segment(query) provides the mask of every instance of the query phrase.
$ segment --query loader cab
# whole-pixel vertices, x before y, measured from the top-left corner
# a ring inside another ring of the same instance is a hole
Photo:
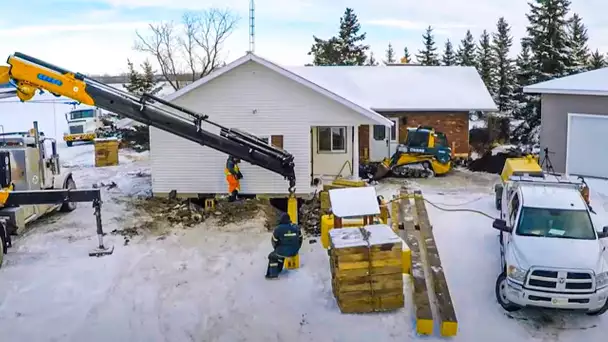
[[[445,148],[449,147],[446,135],[441,132],[436,132],[433,128],[425,126],[421,126],[416,128],[408,128],[406,137],[404,145],[409,147],[428,148]]]

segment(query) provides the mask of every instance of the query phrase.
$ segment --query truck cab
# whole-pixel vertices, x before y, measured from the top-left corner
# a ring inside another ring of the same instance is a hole
[[[69,148],[75,142],[80,142],[93,141],[96,137],[96,130],[104,126],[101,119],[102,115],[101,109],[97,108],[82,108],[80,109],[75,109],[65,114],[65,117],[68,124],[68,131],[64,133],[64,137],[63,138]]]
[[[572,309],[585,311],[588,315],[600,315],[608,311],[608,256],[606,251],[608,228],[599,229],[595,226],[587,203],[580,191],[579,184],[565,179],[549,179],[545,177],[513,176],[502,185],[500,208],[500,219],[494,220],[493,227],[500,231],[500,245],[501,265],[500,274],[496,282],[496,299],[506,311],[514,311],[526,306],[562,309]]]

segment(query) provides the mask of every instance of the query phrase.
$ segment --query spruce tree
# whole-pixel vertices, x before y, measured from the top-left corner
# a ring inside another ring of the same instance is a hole
[[[411,63],[411,56],[409,52],[407,47],[404,47],[404,52],[403,56],[401,60],[401,64],[402,63],[408,64]]]
[[[423,50],[419,50],[419,54],[416,55],[417,60],[421,65],[434,66],[440,65],[438,56],[436,52],[437,48],[436,49],[435,44],[434,37],[432,31],[433,30],[431,26],[428,26],[426,30],[425,34],[423,34],[423,42],[424,46]]]
[[[379,64],[376,60],[373,52],[371,52],[368,60],[366,64],[366,65],[371,66],[377,66]]]
[[[515,91],[516,83],[514,75],[515,69],[514,62],[509,56],[510,50],[512,46],[513,39],[510,33],[510,28],[504,17],[500,17],[497,23],[497,32],[493,33],[492,44],[492,48],[495,59],[495,69],[496,73],[494,99],[500,112],[506,113],[510,113],[514,108],[513,92]]]
[[[308,54],[314,56],[313,65],[364,65],[367,59],[366,51],[370,49],[368,45],[362,44],[366,37],[366,33],[360,33],[361,26],[355,12],[350,8],[346,8],[344,14],[340,19],[340,30],[338,36],[326,40],[313,36],[314,42],[313,46]]]
[[[342,60],[342,65],[364,65],[367,58],[366,53],[369,48],[369,46],[362,44],[366,37],[366,33],[360,33],[361,27],[357,16],[351,8],[346,8],[343,16],[340,20],[340,26],[339,39],[341,43],[340,53]]]
[[[152,67],[152,66],[148,60],[145,60],[143,64],[141,65],[143,72],[142,78],[141,81],[141,87],[144,92],[148,93],[152,93],[152,92],[157,84],[155,77],[155,72]]]
[[[490,42],[490,36],[486,30],[484,30],[481,35],[479,42],[478,52],[477,59],[477,69],[484,83],[492,95],[496,94],[495,93],[495,61],[494,56]]]
[[[391,43],[388,44],[388,48],[386,51],[386,60],[383,62],[386,64],[396,63],[395,57],[395,55],[393,47]]]
[[[123,85],[125,89],[129,92],[135,94],[140,95],[144,92],[143,86],[144,80],[143,82],[143,77],[135,68],[133,63],[127,58],[128,70],[128,83]]]
[[[582,23],[582,19],[578,14],[574,13],[568,24],[568,41],[570,45],[571,51],[572,64],[570,66],[570,72],[574,74],[586,71],[589,64],[590,52],[587,44],[588,40],[587,27]]]
[[[553,78],[568,75],[571,71],[572,60],[567,31],[567,16],[570,4],[570,0],[535,0],[529,3],[530,9],[530,13],[526,14],[529,24],[526,29],[527,31],[526,43],[530,46],[532,57],[538,65],[538,72],[537,76],[539,82],[545,81]]]
[[[527,144],[534,141],[534,130],[540,123],[539,100],[538,96],[532,94],[524,93],[523,88],[528,85],[537,83],[537,64],[534,60],[530,47],[526,41],[522,39],[522,44],[521,51],[516,60],[516,76],[517,86],[515,94],[515,100],[516,106],[513,112],[513,117],[523,122],[514,130],[512,139],[516,142]]]
[[[445,44],[444,52],[442,58],[442,64],[446,66],[451,66],[456,64],[456,59],[452,44],[450,40],[448,39]]]
[[[594,70],[605,67],[607,66],[605,56],[599,52],[600,51],[596,49],[590,56],[588,69],[590,70]]]
[[[457,65],[464,66],[476,66],[475,59],[476,61],[476,48],[473,35],[471,34],[470,30],[467,30],[465,37],[461,42],[456,54],[456,61]]]

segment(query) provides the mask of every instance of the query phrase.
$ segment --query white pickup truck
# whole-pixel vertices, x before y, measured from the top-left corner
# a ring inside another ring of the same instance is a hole
[[[590,209],[581,195],[578,184],[561,181],[547,181],[543,178],[536,179],[521,177],[514,177],[503,184],[501,203],[501,219],[494,220],[493,227],[500,231],[501,272],[496,282],[496,297],[501,306],[508,311],[514,311],[527,306],[581,310],[590,315],[600,315],[608,311],[608,257],[607,248],[608,226],[599,231],[593,222]]]

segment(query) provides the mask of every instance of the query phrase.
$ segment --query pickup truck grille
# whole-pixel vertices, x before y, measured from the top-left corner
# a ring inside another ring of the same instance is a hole
[[[595,291],[595,283],[594,274],[591,272],[584,272],[569,270],[562,270],[540,269],[532,268],[527,277],[526,286],[528,288],[534,290],[549,292],[570,293],[590,293]]]
[[[79,125],[77,126],[70,126],[70,134],[80,134],[84,132],[84,127],[83,125]]]

